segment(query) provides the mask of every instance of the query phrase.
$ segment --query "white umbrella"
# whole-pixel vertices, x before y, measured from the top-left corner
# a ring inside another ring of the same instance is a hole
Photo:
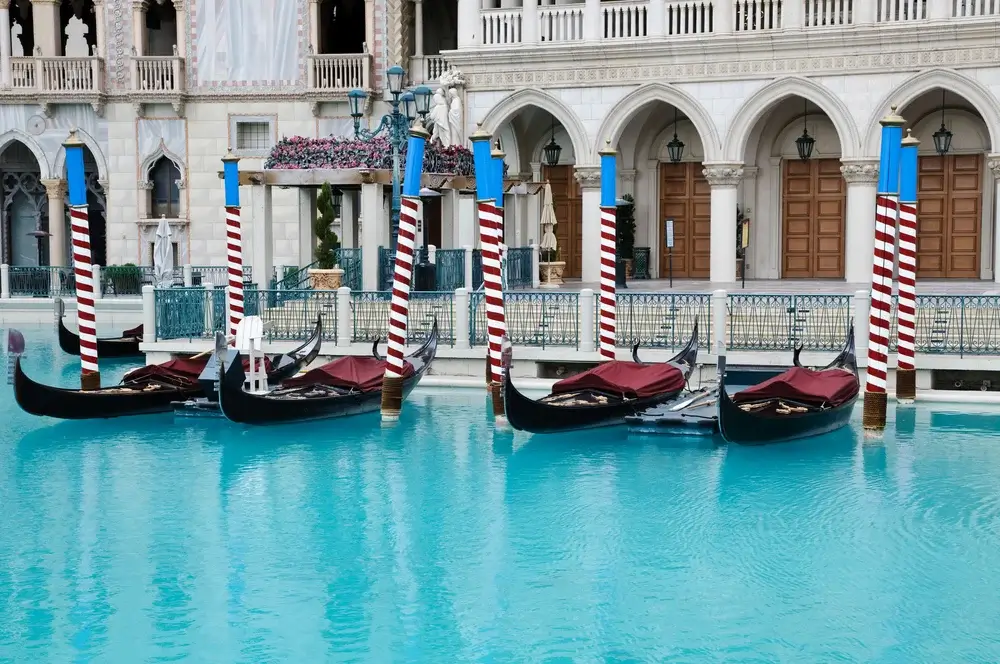
[[[553,230],[557,222],[552,199],[552,192],[551,185],[546,181],[543,193],[543,205],[540,222],[543,229],[543,234],[539,246],[542,251],[555,251],[557,247],[557,240]]]
[[[154,278],[158,287],[167,288],[173,284],[173,272],[174,268],[170,226],[165,218],[161,217],[156,232],[153,255],[154,269]]]

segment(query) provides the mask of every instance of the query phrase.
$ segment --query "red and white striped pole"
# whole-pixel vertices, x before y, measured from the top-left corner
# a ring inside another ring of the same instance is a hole
[[[600,254],[599,336],[599,352],[602,360],[615,360],[616,330],[616,276],[617,254],[616,215],[616,152],[607,141],[604,149],[600,151],[601,169],[601,202],[600,209],[601,231]]]
[[[95,299],[95,287],[93,277],[92,255],[84,169],[83,142],[76,136],[76,130],[72,129],[68,138],[64,143],[67,178],[77,302],[81,366],[81,390],[95,390],[100,388],[100,378],[97,347]],[[52,219],[49,224],[61,223],[59,219]]]
[[[391,296],[388,328],[387,361],[382,390],[381,417],[383,422],[394,422],[399,419],[403,398],[402,389],[405,376],[405,346],[407,338],[409,296],[412,284],[417,222],[420,203],[419,199],[425,143],[429,135],[418,119],[410,129],[403,185]]]
[[[902,141],[900,164],[900,190],[898,244],[898,265],[897,344],[896,398],[898,403],[912,403],[916,397],[915,344],[916,295],[915,286],[916,279],[918,156],[919,142],[908,129],[907,136]]]
[[[487,324],[489,385],[493,413],[496,421],[501,423],[506,421],[502,393],[502,339],[505,333],[505,318],[499,249],[502,219],[495,206],[496,195],[502,196],[502,163],[499,178],[490,147],[491,136],[480,127],[471,137],[476,172],[477,202],[481,247]]]
[[[235,341],[237,327],[244,317],[243,264],[241,226],[241,212],[239,196],[239,181],[238,164],[239,158],[230,151],[223,157],[224,175],[227,253],[228,288],[226,290],[226,305],[228,325],[228,335]]]
[[[867,373],[864,398],[863,421],[864,429],[878,433],[885,428],[887,399],[886,391],[895,247],[895,229],[898,205],[899,183],[899,162],[901,147],[902,127],[905,122],[893,105],[891,113],[880,121],[882,128],[879,181],[875,215],[875,239],[873,263]]]

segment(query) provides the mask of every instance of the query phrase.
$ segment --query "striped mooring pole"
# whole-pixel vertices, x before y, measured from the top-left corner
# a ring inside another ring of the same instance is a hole
[[[616,281],[617,243],[616,228],[616,153],[608,140],[604,149],[600,151],[601,173],[601,194],[600,209],[601,231],[600,254],[599,334],[599,351],[602,360],[614,360],[616,339]]]
[[[228,336],[232,338],[234,345],[237,328],[244,316],[243,263],[241,225],[241,212],[239,194],[239,178],[238,165],[239,157],[235,156],[231,150],[222,158],[224,181],[227,248],[227,262],[228,284],[226,291],[226,306],[228,325]]]
[[[381,407],[381,421],[388,424],[399,420],[403,397],[402,390],[405,377],[405,347],[407,336],[409,299],[413,278],[413,270],[418,216],[420,209],[419,189],[420,190],[426,140],[429,135],[418,118],[410,129],[402,191],[388,325],[387,362],[383,380]]]
[[[875,240],[873,261],[868,359],[863,411],[863,426],[868,431],[877,433],[883,431],[886,421],[887,399],[886,391],[895,247],[895,234],[899,189],[899,164],[901,148],[902,128],[906,121],[896,113],[896,106],[892,106],[890,114],[879,121],[882,126],[878,190],[875,214]]]
[[[81,390],[99,390],[101,381],[98,363],[95,300],[95,285],[93,279],[92,255],[84,167],[83,143],[76,134],[76,129],[72,129],[64,143],[71,228],[78,315],[81,367]],[[50,220],[50,223],[59,223],[59,220]]]
[[[898,403],[912,403],[916,397],[915,344],[916,297],[915,286],[916,277],[918,158],[919,140],[912,136],[911,130],[907,130],[907,136],[902,140],[900,162],[900,188],[898,246],[897,360],[896,383],[896,397]]]
[[[497,180],[496,164],[491,154],[490,145],[491,135],[483,130],[480,124],[471,137],[476,177],[478,218],[479,222],[487,324],[489,381],[488,387],[494,417],[497,423],[506,422],[502,392],[501,342],[505,332],[505,322],[499,249],[499,231],[502,222],[495,205],[497,196],[502,196],[502,188]]]

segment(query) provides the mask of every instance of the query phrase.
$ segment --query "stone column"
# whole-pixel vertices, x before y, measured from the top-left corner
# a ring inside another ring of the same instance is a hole
[[[251,256],[252,274],[253,281],[257,284],[258,289],[263,290],[267,289],[272,274],[273,256],[272,187],[268,185],[251,185],[252,233],[246,233],[246,215],[242,215],[243,235],[244,239],[249,234],[252,238],[252,245],[248,248],[244,245],[244,257]]]
[[[62,29],[59,17],[60,0],[32,0],[33,37],[36,49],[40,49],[43,56],[57,56],[62,54]]]
[[[313,231],[313,221],[316,215],[316,200],[317,190],[310,187],[298,187],[298,212],[299,222],[298,226],[299,240],[299,266],[309,265],[313,259],[313,252],[315,245],[315,235]]]
[[[10,19],[9,8],[10,0],[0,0],[0,87],[10,87],[11,83],[11,35],[8,26],[10,26]]]
[[[874,220],[877,185],[879,174],[879,163],[877,159],[865,160],[842,160],[841,172],[847,184],[845,232],[845,282],[852,284],[865,284],[871,282],[872,261],[871,257],[874,251]]]
[[[580,186],[582,195],[582,226],[581,231],[582,237],[581,276],[584,283],[599,283],[600,276],[600,167],[576,167],[574,174]],[[567,221],[573,224],[573,219]]]
[[[105,23],[105,0],[94,0],[95,18],[95,39],[97,47],[97,56],[107,60],[108,56],[106,44]]]
[[[319,11],[320,5],[320,0],[309,0],[309,44],[311,49],[311,53],[316,54],[320,54],[320,15]]]
[[[379,222],[381,218],[382,198],[382,186],[375,183],[364,183],[361,187],[360,214],[360,233],[361,239],[363,268],[363,290],[370,291],[377,290],[378,286],[379,236]]]
[[[424,55],[424,38],[423,15],[423,4],[422,0],[414,0],[414,24],[415,28],[414,45],[414,56],[421,59]],[[419,72],[420,76],[423,77],[423,72]],[[411,72],[411,80],[413,76],[413,72]]]
[[[49,260],[51,266],[67,266],[65,207],[64,201],[66,193],[65,181],[61,179],[49,179],[41,181],[46,190],[48,202]]]
[[[743,164],[706,164],[703,173],[711,188],[711,236],[710,281],[720,283],[734,283],[736,279],[736,216],[738,200],[737,189],[743,175]]]
[[[135,51],[135,55],[140,56],[145,55],[146,49],[146,33],[145,22],[148,5],[147,0],[134,0],[132,7],[133,31],[133,43]]]
[[[354,222],[355,216],[353,191],[342,191],[341,206],[341,245],[346,248],[353,248],[357,246],[357,241],[354,234]]]
[[[1000,261],[1000,154],[991,154],[988,158],[987,165],[993,175],[995,184],[994,201],[994,218],[993,239],[995,248],[992,268],[994,282],[1000,283],[1000,267],[998,267],[998,261]],[[919,240],[919,229],[918,231],[918,242]]]
[[[186,49],[187,34],[186,11],[186,6],[184,0],[175,0],[174,3],[176,19],[176,30],[175,41],[177,48],[177,55],[183,58],[187,58]]]

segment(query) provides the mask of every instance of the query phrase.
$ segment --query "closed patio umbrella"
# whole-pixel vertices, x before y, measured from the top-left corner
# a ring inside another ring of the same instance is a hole
[[[154,278],[158,288],[169,288],[173,283],[173,274],[174,268],[170,226],[166,219],[161,216],[156,232],[154,244]]]
[[[543,232],[539,247],[542,252],[550,251],[554,252],[557,248],[557,240],[553,230],[557,222],[552,199],[552,191],[550,183],[546,182],[543,193],[543,205],[540,222]]]

